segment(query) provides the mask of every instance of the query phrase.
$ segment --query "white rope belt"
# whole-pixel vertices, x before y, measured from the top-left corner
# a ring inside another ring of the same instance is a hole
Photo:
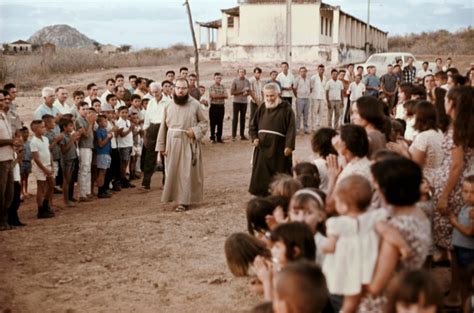
[[[174,128],[170,128],[167,130],[177,132],[184,132],[184,133],[188,131],[184,129]]]
[[[259,130],[258,133],[267,133],[283,137],[285,137],[287,136],[283,134],[275,131],[267,130]]]

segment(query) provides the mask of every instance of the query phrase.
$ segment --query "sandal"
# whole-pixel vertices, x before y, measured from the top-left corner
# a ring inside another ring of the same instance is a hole
[[[184,205],[178,205],[175,209],[176,212],[183,212],[188,210],[188,206]]]

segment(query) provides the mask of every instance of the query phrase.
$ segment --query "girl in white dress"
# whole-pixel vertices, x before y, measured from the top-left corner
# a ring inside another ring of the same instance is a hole
[[[377,260],[380,235],[399,249],[402,256],[406,257],[410,253],[407,244],[396,230],[385,223],[388,215],[387,211],[382,209],[366,211],[370,204],[372,196],[372,189],[367,179],[360,175],[351,175],[340,181],[335,191],[336,209],[340,216],[329,218],[326,222],[327,241],[322,245],[322,250],[326,255],[322,268],[326,277],[328,288],[331,294],[345,296],[341,312],[355,312],[359,302],[359,297],[363,285],[370,283]]]

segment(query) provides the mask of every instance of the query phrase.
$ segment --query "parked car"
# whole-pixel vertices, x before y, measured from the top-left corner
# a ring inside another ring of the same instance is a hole
[[[417,70],[422,69],[422,63],[425,61],[418,61],[411,53],[397,52],[391,52],[387,53],[379,53],[371,55],[366,61],[365,63],[360,64],[356,64],[355,67],[361,66],[364,67],[364,74],[367,74],[367,66],[375,66],[379,75],[380,75],[386,72],[386,69],[389,64],[395,65],[397,60],[401,59],[403,63],[402,68],[406,65],[409,57],[413,57],[415,63],[413,63]],[[429,62],[429,69],[434,70],[435,66],[435,62]]]

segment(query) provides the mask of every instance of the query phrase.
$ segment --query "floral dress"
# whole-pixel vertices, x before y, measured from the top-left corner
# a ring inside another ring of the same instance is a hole
[[[442,165],[438,169],[434,183],[435,191],[435,203],[437,203],[448,180],[450,168],[452,164],[452,151],[455,147],[453,139],[453,129],[449,129],[446,133],[443,140],[442,147],[444,154]],[[473,163],[474,153],[472,148],[464,148],[464,165],[460,177],[451,193],[449,194],[448,203],[448,211],[457,217],[463,205],[463,201],[461,193],[463,179],[473,172]],[[453,228],[449,220],[449,215],[442,215],[436,208],[433,213],[433,237],[435,245],[448,250],[451,246]]]
[[[410,248],[413,256],[406,260],[400,261],[395,272],[399,272],[405,270],[420,269],[423,265],[429,252],[431,243],[431,236],[430,223],[428,219],[413,215],[399,215],[391,218],[389,224],[398,230],[407,243]],[[384,311],[384,307],[387,301],[385,295],[376,296],[368,295],[361,299],[361,302],[358,308],[358,313],[379,313]]]

